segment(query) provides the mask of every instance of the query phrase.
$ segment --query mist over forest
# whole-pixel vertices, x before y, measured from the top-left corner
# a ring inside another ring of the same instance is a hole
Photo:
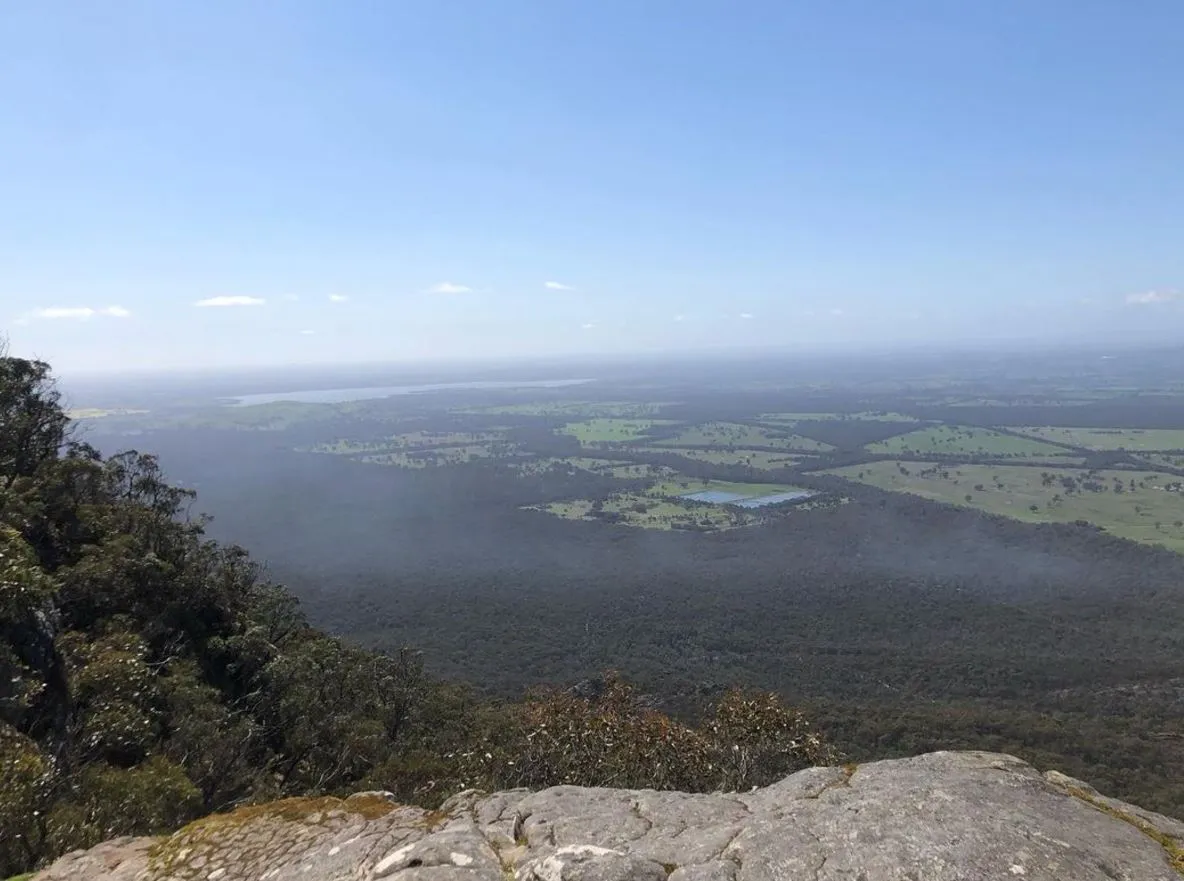
[[[159,456],[168,476],[198,493],[191,512],[210,513],[209,535],[245,547],[299,597],[312,623],[368,648],[420,650],[432,675],[469,683],[482,694],[515,699],[540,682],[565,686],[613,668],[673,712],[688,714],[733,684],[770,688],[814,712],[852,756],[890,755],[946,746],[1002,748],[1079,770],[1167,806],[1184,805],[1184,793],[1161,781],[1151,767],[1184,762],[1175,731],[1184,666],[1184,557],[1171,505],[1184,514],[1174,479],[1184,474],[1184,387],[1174,383],[1182,354],[1090,351],[825,359],[784,357],[529,363],[410,372],[391,368],[187,378],[66,389],[74,406],[105,406],[107,415],[80,421],[83,436],[107,452],[130,447]],[[679,501],[694,489],[744,488],[790,486],[810,498],[761,509]],[[393,396],[310,404],[301,392],[391,387]],[[1117,737],[1137,743],[1150,764],[1093,747],[1088,742]],[[1093,520],[1062,508],[1099,501],[1107,507]],[[265,392],[281,399],[252,406],[234,405],[239,395]],[[568,381],[573,385],[464,388],[456,385]],[[449,384],[441,390],[400,393],[425,384]]]
[[[1112,832],[1093,871],[1134,877],[1121,836],[1140,836],[1167,873],[1184,870],[1182,827],[1142,811],[1184,818],[1184,229],[1182,4],[1000,4],[322,3],[103,4],[101,14],[60,3],[9,4],[0,39],[0,321],[0,880],[26,881],[61,858],[65,878],[93,857],[116,874],[282,875],[299,848],[260,825],[283,859],[261,871],[184,846],[175,861],[158,838],[244,808],[338,823],[335,798],[423,809],[425,855],[381,832],[370,860],[294,831],[291,839],[352,874],[456,872],[587,877],[661,838],[652,877],[694,874],[1063,876],[1066,817],[1090,816]],[[703,802],[679,796],[671,841],[632,795],[620,803],[642,838],[555,837],[556,818],[512,812],[502,792],[561,786],[719,794],[757,831],[731,829],[705,864],[680,861]],[[1008,781],[1043,781],[1043,800],[978,798],[997,760],[946,756],[899,764],[916,812],[896,815],[902,789],[859,771],[861,763],[948,750],[1010,754]],[[822,766],[809,805],[836,809],[824,839],[777,804],[774,829],[739,796]],[[481,812],[463,791],[495,792],[497,834],[452,853],[452,817]],[[1079,813],[1051,815],[1066,793]],[[126,847],[147,868],[115,863]]]

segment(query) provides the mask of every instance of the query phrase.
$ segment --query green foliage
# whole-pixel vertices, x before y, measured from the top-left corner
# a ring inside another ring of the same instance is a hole
[[[597,685],[596,693],[587,697],[574,690],[540,689],[521,705],[510,705],[489,720],[488,727],[472,748],[458,756],[464,784],[485,788],[540,787],[561,784],[631,788],[676,789],[686,791],[742,790],[772,782],[799,768],[834,760],[835,754],[810,728],[798,712],[784,706],[775,694],[733,691],[726,694],[703,725],[694,728],[648,706],[622,678],[610,672]]]
[[[207,813],[259,798],[350,789],[380,766],[398,766],[400,752],[426,749],[404,741],[426,686],[418,656],[408,653],[389,656],[353,648],[309,629],[292,596],[261,579],[259,569],[240,548],[218,546],[203,537],[204,521],[187,516],[193,493],[169,485],[154,457],[130,451],[104,459],[89,447],[71,442],[47,365],[0,357],[0,877],[30,868],[58,854],[118,834],[159,833]]]
[[[160,756],[153,756],[135,767],[123,768],[98,763],[86,766],[73,782],[71,797],[58,802],[50,812],[47,821],[47,844],[53,853],[89,846],[116,835],[129,834],[157,834],[172,830],[196,816],[200,808],[200,795],[182,767]]]
[[[259,715],[276,752],[273,768],[281,791],[326,792],[361,778],[384,757],[404,729],[423,675],[420,659],[407,651],[394,658],[349,647],[326,637],[314,636],[300,641],[272,661],[262,672],[263,698]]]
[[[46,809],[50,802],[50,792],[54,776],[51,763],[34,742],[11,727],[0,722],[0,875],[9,875],[31,865],[41,851],[43,837],[42,820]]]
[[[37,609],[53,594],[53,582],[38,569],[36,555],[15,529],[0,526],[0,621],[17,621]]]
[[[776,781],[802,767],[830,764],[837,760],[837,753],[814,731],[801,713],[784,705],[776,694],[769,692],[749,692],[733,688],[721,698],[704,727],[715,747],[715,770],[718,777],[718,788],[726,790],[742,790]]]
[[[56,457],[65,438],[69,420],[60,404],[60,396],[54,386],[49,365],[44,362],[0,356],[0,486],[5,486],[17,478],[32,476],[41,464]]]
[[[54,590],[53,582],[39,569],[32,549],[15,530],[0,525],[0,633],[10,634],[9,639],[0,643],[0,719],[15,723],[21,719],[42,692],[45,684],[14,642],[18,631],[29,627],[39,613],[45,610]]]
[[[81,756],[88,760],[99,760],[127,766],[143,760],[159,736],[156,676],[147,664],[148,648],[141,636],[122,630],[90,640],[76,631],[59,637],[58,644],[67,660],[74,702],[75,729],[73,733]]]

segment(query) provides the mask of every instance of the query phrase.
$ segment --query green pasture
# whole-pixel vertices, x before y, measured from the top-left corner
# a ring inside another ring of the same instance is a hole
[[[359,456],[358,461],[387,466],[418,469],[454,465],[494,458],[501,458],[513,455],[519,451],[517,445],[508,444],[488,445],[468,445],[430,448],[419,450],[395,451],[385,451]]]
[[[1065,451],[1051,444],[1030,438],[1013,436],[989,429],[962,426],[934,425],[866,445],[868,452],[879,454],[955,455],[1004,456],[1026,457],[1031,456],[1053,456]]]
[[[505,443],[504,434],[492,431],[451,432],[423,430],[392,435],[388,437],[370,441],[341,439],[311,446],[308,451],[341,455],[353,455],[372,452],[392,452],[429,449],[440,447],[487,445]]]
[[[671,420],[622,418],[606,418],[589,419],[577,422],[568,423],[559,429],[560,433],[571,435],[584,444],[624,442],[636,440],[642,437],[656,426],[674,424]]]
[[[642,494],[624,493],[599,502],[582,499],[531,506],[527,510],[538,510],[564,519],[591,520],[607,519],[618,524],[647,529],[668,530],[683,528],[695,528],[712,531],[731,529],[757,522],[759,518],[748,512],[729,507],[661,499]]]
[[[825,451],[833,449],[830,445],[775,429],[729,422],[710,422],[688,427],[672,437],[654,441],[652,447],[697,447],[738,448],[761,447],[783,450],[814,452]]]
[[[824,472],[890,491],[906,492],[939,501],[965,506],[1029,522],[1072,522],[1083,519],[1119,536],[1184,552],[1184,478],[1156,472],[1119,470],[1047,469],[1016,465],[979,465],[884,460],[849,466]]]
[[[150,411],[143,409],[115,408],[110,409],[96,408],[77,408],[65,410],[65,415],[72,420],[89,420],[113,417],[140,415],[146,414]]]
[[[741,449],[688,449],[649,447],[639,451],[672,454],[696,461],[720,465],[740,465],[763,470],[767,470],[794,466],[804,461],[805,457],[761,450]]]
[[[675,469],[661,465],[654,465],[588,457],[549,457],[523,461],[515,466],[523,476],[539,474],[555,469],[567,472],[581,471],[605,475],[620,479],[656,479],[668,477],[677,473]]]
[[[1100,428],[1047,427],[1025,427],[1012,429],[1028,436],[1097,451],[1110,451],[1122,449],[1130,451],[1161,451],[1184,450],[1184,429]]]

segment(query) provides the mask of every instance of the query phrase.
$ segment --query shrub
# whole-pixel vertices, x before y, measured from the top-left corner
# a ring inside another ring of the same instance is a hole
[[[42,840],[42,822],[51,797],[54,777],[52,766],[33,741],[6,724],[0,722],[0,831],[0,876],[6,877],[30,866],[41,852]]]
[[[489,722],[470,749],[457,754],[458,785],[489,789],[523,786],[534,788],[560,784],[695,791],[736,790],[767,784],[805,766],[833,761],[837,757],[797,712],[784,706],[776,694],[730,691],[718,704],[704,724],[694,729],[646,705],[624,681],[611,672],[598,682],[593,694],[551,689],[536,691],[522,704],[509,706]]]
[[[106,765],[89,765],[82,771],[75,782],[73,797],[56,805],[49,815],[47,837],[51,852],[58,853],[89,846],[116,835],[148,835],[171,831],[198,816],[201,805],[200,793],[177,764],[157,755],[133,768],[122,768]]]

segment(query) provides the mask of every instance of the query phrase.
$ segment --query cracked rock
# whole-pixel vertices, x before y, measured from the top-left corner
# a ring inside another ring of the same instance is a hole
[[[347,799],[292,799],[205,818],[163,839],[116,839],[63,857],[35,877],[35,881],[373,881],[805,881],[848,881],[1005,881],[1179,881],[1184,875],[1184,823],[1110,798],[1083,783],[1053,771],[1043,775],[1012,756],[978,752],[939,752],[907,759],[802,771],[766,788],[742,794],[706,794],[557,787],[537,792],[461,793],[435,813],[392,804],[385,792],[361,793]]]

